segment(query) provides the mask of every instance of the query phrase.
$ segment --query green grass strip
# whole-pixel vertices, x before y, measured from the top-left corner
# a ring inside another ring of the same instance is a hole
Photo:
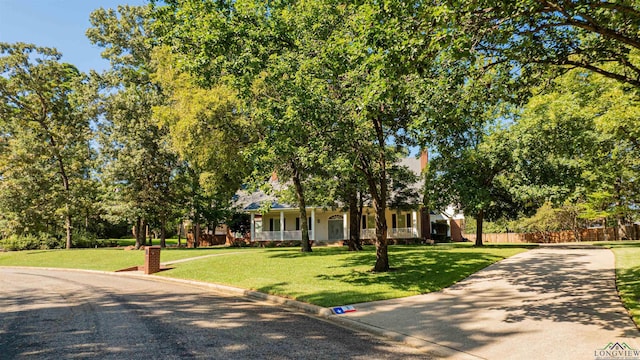
[[[616,279],[619,294],[625,306],[629,311],[636,325],[640,325],[640,248],[636,245],[625,247],[613,247],[612,249],[616,258]]]
[[[69,268],[108,271],[113,271],[144,264],[145,250],[124,250],[120,248],[99,248],[94,249],[48,250],[38,250],[7,252],[0,252],[0,266],[27,266],[61,268]],[[229,248],[210,248],[208,249],[166,249],[161,251],[161,262],[165,262],[206,255],[237,251],[237,249]]]

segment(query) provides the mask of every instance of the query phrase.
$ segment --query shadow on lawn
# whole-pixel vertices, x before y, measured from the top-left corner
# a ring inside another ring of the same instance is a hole
[[[394,289],[419,293],[424,293],[436,291],[453,284],[503,258],[497,255],[487,254],[480,249],[473,251],[473,247],[448,245],[435,247],[423,246],[389,246],[389,260],[392,271],[381,273],[374,273],[370,271],[355,270],[348,273],[335,275],[323,274],[316,276],[321,280],[338,281],[356,286],[364,286],[384,284]],[[274,250],[270,257],[279,258],[298,258],[302,256],[317,257],[339,257],[333,267],[358,269],[364,267],[371,269],[375,263],[375,247],[367,246],[364,251],[356,252],[350,252],[345,248],[322,248],[310,253],[293,252],[285,249],[279,250]],[[501,248],[499,245],[491,248]],[[514,246],[505,246],[506,249]]]
[[[337,280],[357,286],[367,286],[377,284],[384,284],[392,288],[400,290],[421,293],[437,291],[461,280],[493,263],[502,259],[502,257],[478,252],[434,251],[425,251],[417,249],[395,249],[389,255],[392,271],[381,273],[374,273],[370,271],[353,271],[347,274],[335,275],[317,275],[320,280]],[[375,259],[375,253],[356,253],[340,263],[340,267],[352,267],[373,266]]]
[[[300,301],[318,305],[318,306],[327,307],[342,305],[351,303],[375,300],[381,298],[382,293],[378,292],[364,291],[357,291],[355,288],[347,291],[342,290],[336,291],[324,290],[308,294],[291,292],[290,283],[286,282],[280,282],[256,288],[256,290],[265,293],[288,297]]]

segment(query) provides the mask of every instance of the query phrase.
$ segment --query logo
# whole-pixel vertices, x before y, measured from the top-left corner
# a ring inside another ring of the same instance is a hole
[[[607,344],[604,348],[595,350],[594,355],[596,360],[640,360],[640,350],[632,348],[632,347],[625,343],[616,342]]]

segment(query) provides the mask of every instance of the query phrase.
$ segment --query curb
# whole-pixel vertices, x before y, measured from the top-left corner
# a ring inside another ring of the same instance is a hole
[[[121,276],[167,283],[178,283],[217,291],[226,295],[244,297],[265,302],[276,305],[283,305],[291,309],[324,319],[335,324],[352,330],[366,333],[408,345],[437,358],[453,358],[463,360],[485,360],[467,353],[408,335],[392,331],[334,314],[331,309],[286,298],[255,291],[219,284],[151,275],[146,275],[141,272],[116,272],[96,270],[17,266],[0,266],[0,269],[31,269],[51,271],[71,271],[116,276]]]

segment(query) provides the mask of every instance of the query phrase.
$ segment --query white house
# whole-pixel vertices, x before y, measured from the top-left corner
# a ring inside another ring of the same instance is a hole
[[[245,211],[250,214],[251,241],[278,241],[301,240],[302,236],[300,225],[299,210],[296,205],[279,203],[277,199],[261,192],[249,194],[241,194],[239,202]],[[443,238],[448,236],[454,241],[462,241],[461,228],[464,217],[451,208],[442,213],[427,212],[421,205],[422,199],[415,199],[415,206],[412,210],[387,209],[386,214],[389,239],[431,239],[434,233]],[[306,210],[308,215],[309,239],[317,243],[338,243],[349,239],[349,227],[350,217],[349,213],[340,209],[331,209],[313,206],[308,206]],[[375,239],[375,222],[373,209],[369,207],[363,207],[360,236],[362,240]],[[400,166],[406,166],[419,176],[427,162],[427,156],[425,152],[420,158],[405,158],[400,161]],[[265,202],[270,203],[269,210],[264,212]]]

